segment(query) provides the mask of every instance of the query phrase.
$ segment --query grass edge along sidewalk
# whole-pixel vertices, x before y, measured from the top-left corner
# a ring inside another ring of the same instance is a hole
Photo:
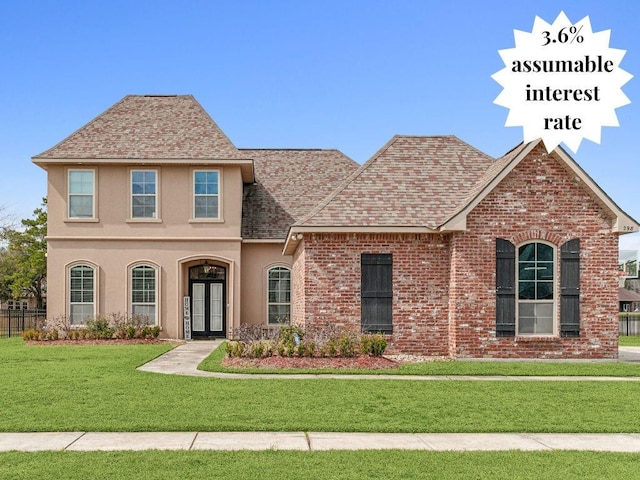
[[[129,480],[159,480],[169,478],[188,480],[205,478],[230,480],[252,478],[290,478],[295,475],[318,480],[341,479],[386,478],[455,480],[462,479],[487,480],[516,480],[536,478],[560,478],[568,480],[637,478],[640,461],[637,454],[567,451],[541,452],[467,452],[381,451],[345,451],[299,452],[270,450],[257,452],[253,451],[223,452],[215,451],[76,452],[0,453],[0,478],[15,480],[39,478],[55,478],[59,480],[74,480],[78,478],[115,478]]]

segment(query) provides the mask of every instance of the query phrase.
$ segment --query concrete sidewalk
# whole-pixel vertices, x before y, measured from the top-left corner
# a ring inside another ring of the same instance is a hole
[[[75,432],[57,433],[46,432],[42,433],[0,433],[0,451],[107,451],[128,450],[132,451],[149,450],[286,450],[309,451],[342,450],[369,450],[388,449],[442,451],[502,451],[511,450],[532,451],[581,450],[611,452],[631,452],[640,453],[640,434],[551,434],[547,433],[529,434],[481,433],[477,434],[455,433],[414,433],[410,434],[394,433],[278,432],[143,432],[139,433],[121,432]]]
[[[457,380],[480,381],[610,381],[640,382],[640,377],[575,376],[517,376],[423,375],[364,374],[358,375],[334,374],[253,374],[210,372],[198,370],[197,366],[214,350],[225,340],[213,340],[211,341],[193,341],[183,344],[138,368],[143,371],[156,373],[219,378],[256,380],[263,379],[290,379],[295,380],[316,379],[381,380],[416,381],[436,381]],[[640,361],[640,347],[620,347],[621,362],[633,362]]]

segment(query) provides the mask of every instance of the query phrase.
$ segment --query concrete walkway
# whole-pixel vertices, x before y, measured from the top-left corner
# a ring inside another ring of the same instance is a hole
[[[193,376],[234,379],[291,379],[295,380],[316,379],[381,380],[416,381],[435,381],[458,380],[481,381],[608,381],[640,382],[640,377],[575,376],[503,376],[439,375],[404,375],[366,374],[358,375],[336,374],[252,374],[209,372],[198,370],[197,366],[214,350],[225,340],[214,340],[212,341],[191,341],[179,346],[163,355],[138,368],[139,370],[156,373]],[[620,361],[627,362],[640,362],[640,347],[620,347]]]
[[[532,451],[581,450],[611,452],[631,452],[640,453],[640,434],[552,434],[548,433],[532,434],[481,433],[477,434],[455,433],[421,433],[405,434],[399,433],[273,432],[79,432],[54,433],[0,433],[0,451],[17,451],[30,452],[50,450],[57,451],[178,450],[294,450],[301,451],[393,449],[439,451],[500,451],[511,450]]]

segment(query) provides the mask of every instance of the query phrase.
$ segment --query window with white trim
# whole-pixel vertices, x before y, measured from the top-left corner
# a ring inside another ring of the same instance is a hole
[[[279,266],[268,269],[268,290],[267,294],[268,320],[268,324],[288,324],[290,321],[291,299],[291,271],[288,267]]]
[[[7,303],[7,309],[12,310],[24,310],[28,309],[28,301],[26,300],[8,300]]]
[[[140,219],[157,217],[157,172],[154,170],[131,170],[131,218],[136,218]]]
[[[89,265],[82,264],[69,267],[69,320],[71,325],[86,325],[86,320],[95,317],[95,300],[96,272],[95,268]]]
[[[137,265],[130,269],[130,284],[131,316],[144,317],[149,324],[157,324],[157,268],[149,265]]]
[[[517,273],[518,296],[517,307],[517,335],[553,335],[555,331],[555,313],[556,309],[555,300],[555,248],[549,244],[538,242],[533,242],[522,245],[518,248]]]
[[[95,214],[95,203],[94,199],[95,181],[94,170],[68,170],[68,218],[94,218]]]
[[[193,172],[193,189],[194,195],[193,202],[193,215],[195,219],[219,219],[219,171],[215,170],[198,170]]]

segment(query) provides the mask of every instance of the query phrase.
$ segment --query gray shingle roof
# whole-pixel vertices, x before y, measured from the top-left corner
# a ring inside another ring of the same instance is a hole
[[[624,302],[640,302],[640,294],[634,291],[625,289],[626,288],[619,287],[619,301]]]
[[[437,227],[456,212],[495,160],[454,136],[395,136],[391,140],[329,197],[304,218],[296,222],[296,226],[337,226],[341,227],[368,226]]]
[[[241,149],[241,155],[254,159],[255,183],[244,186],[242,233],[243,238],[252,239],[261,238],[284,239],[290,226],[309,212],[360,166],[338,150],[293,149]]]
[[[192,95],[170,96],[147,96],[129,95],[52,148],[34,157],[45,159],[237,159],[244,158]]]

